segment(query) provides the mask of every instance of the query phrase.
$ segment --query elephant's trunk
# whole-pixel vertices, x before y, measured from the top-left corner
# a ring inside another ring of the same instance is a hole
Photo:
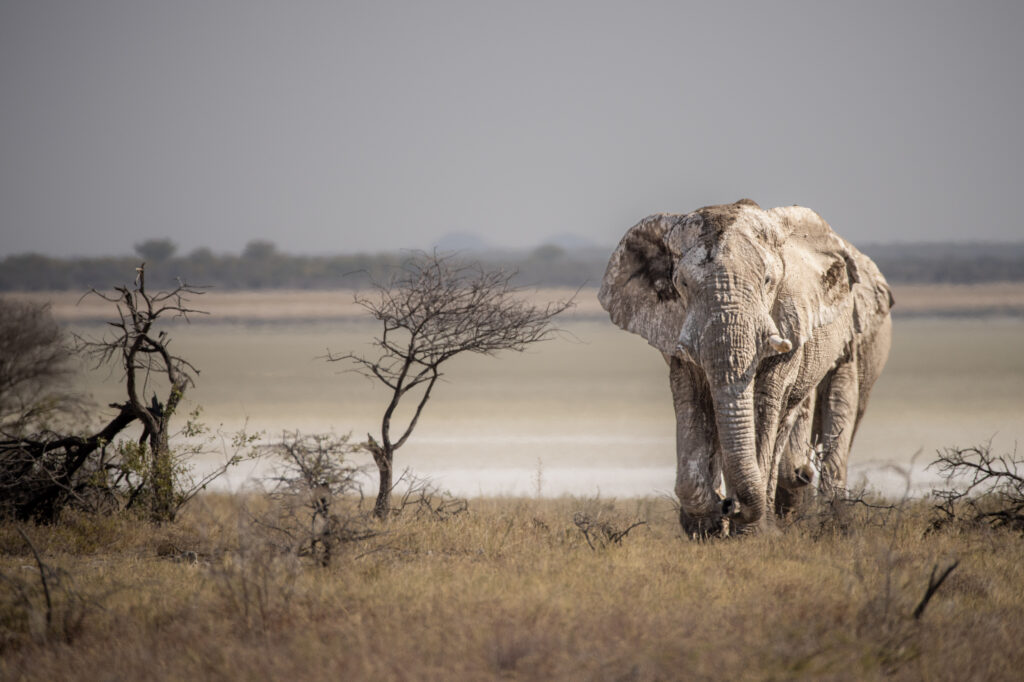
[[[716,422],[723,460],[723,469],[728,487],[739,503],[738,514],[742,525],[756,524],[765,516],[767,500],[764,478],[757,456],[757,440],[755,426],[754,377],[757,364],[762,356],[761,348],[763,331],[755,318],[734,311],[723,314],[705,330],[702,363],[708,378],[714,404]]]
[[[767,502],[765,485],[756,454],[756,440],[752,383],[748,384],[737,393],[735,385],[722,387],[713,391],[718,434],[723,456],[723,468],[727,485],[739,503],[738,514],[743,524],[755,524],[764,516]]]

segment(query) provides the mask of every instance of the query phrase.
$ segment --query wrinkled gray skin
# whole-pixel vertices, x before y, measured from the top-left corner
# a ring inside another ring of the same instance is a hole
[[[616,325],[643,337],[667,359],[677,423],[677,491],[684,530],[694,538],[723,533],[728,519],[729,533],[771,528],[776,514],[792,504],[814,473],[811,442],[819,443],[823,487],[844,486],[848,452],[872,386],[886,362],[891,338],[891,290],[873,262],[836,234],[816,212],[796,206],[764,210],[748,199],[732,204],[706,207],[689,214],[655,214],[630,228],[611,258],[598,297]],[[724,476],[725,492],[717,489]]]

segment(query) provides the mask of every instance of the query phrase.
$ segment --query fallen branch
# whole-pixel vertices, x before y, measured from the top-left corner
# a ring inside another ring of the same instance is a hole
[[[946,579],[959,564],[959,559],[948,566],[936,580],[936,573],[938,565],[934,565],[930,576],[928,586],[925,593],[920,602],[915,609],[913,613],[914,620],[920,618],[931,599]]]

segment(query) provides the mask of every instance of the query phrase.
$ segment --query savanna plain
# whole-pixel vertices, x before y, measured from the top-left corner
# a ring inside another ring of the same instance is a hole
[[[155,525],[128,517],[69,513],[54,526],[0,524],[0,677],[7,679],[813,679],[1017,679],[1024,666],[1024,540],[1020,532],[986,523],[944,522],[929,491],[943,484],[930,464],[941,448],[991,443],[992,452],[1013,454],[1024,423],[1024,319],[1012,316],[905,316],[896,318],[893,350],[851,454],[851,481],[864,490],[844,502],[817,501],[769,535],[698,543],[682,537],[670,493],[674,474],[673,417],[664,362],[641,340],[614,328],[598,315],[584,290],[578,311],[560,322],[561,334],[522,353],[454,361],[396,463],[418,481],[388,522],[358,521],[370,501],[351,494],[333,503],[351,532],[317,548],[312,529],[304,551],[284,551],[279,529],[291,521],[293,534],[316,522],[287,509],[307,502],[267,493],[268,479],[281,474],[283,463],[268,456],[245,462],[187,505],[174,523]],[[362,349],[377,329],[349,308],[343,291],[301,309],[302,292],[274,309],[257,295],[210,305],[211,317],[169,327],[178,351],[202,370],[189,407],[202,406],[202,420],[228,433],[243,427],[272,443],[286,430],[360,438],[377,427],[387,395],[324,354]],[[85,367],[80,386],[102,406],[118,397],[117,376]],[[101,333],[101,325],[87,315],[66,314],[63,321],[80,333]],[[352,464],[369,462],[356,452]]]

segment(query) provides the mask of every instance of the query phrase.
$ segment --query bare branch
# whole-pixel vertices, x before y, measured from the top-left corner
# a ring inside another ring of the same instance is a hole
[[[599,517],[595,518],[592,514],[584,511],[576,511],[573,517],[573,522],[583,535],[588,545],[592,550],[597,551],[597,546],[605,547],[609,544],[620,544],[630,531],[640,526],[648,524],[643,520],[636,521],[621,529],[611,522]]]
[[[52,622],[52,603],[50,591],[47,579],[47,568],[42,561],[39,554],[34,545],[22,529],[19,526],[18,532],[30,549],[36,562],[45,599],[46,605],[46,621],[48,628]]]
[[[440,375],[434,370],[427,386],[416,408],[415,413],[409,423],[404,433],[394,445],[395,450],[404,444],[411,434],[416,425],[425,405],[429,399],[434,385]]]
[[[914,620],[920,619],[926,607],[931,599],[945,580],[959,564],[959,560],[952,562],[936,579],[936,573],[938,565],[933,566],[926,591],[913,613]]]

